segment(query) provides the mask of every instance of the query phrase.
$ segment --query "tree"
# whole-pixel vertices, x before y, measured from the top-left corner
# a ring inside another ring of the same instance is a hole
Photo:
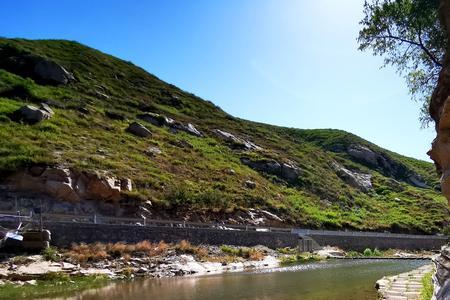
[[[437,81],[443,63],[447,42],[445,31],[438,18],[439,0],[374,0],[364,2],[364,17],[360,23],[363,27],[359,33],[358,41],[360,50],[372,49],[374,55],[384,56],[384,66],[389,65],[396,67],[398,72],[405,77],[413,99],[423,103],[420,119],[423,125],[427,126],[430,120],[428,109],[430,98]]]

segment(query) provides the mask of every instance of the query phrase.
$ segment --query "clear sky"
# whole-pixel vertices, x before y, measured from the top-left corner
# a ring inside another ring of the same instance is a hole
[[[231,114],[245,119],[298,128],[337,128],[352,132],[381,146],[405,155],[427,160],[426,152],[434,135],[432,129],[422,130],[418,118],[420,105],[411,101],[404,80],[390,68],[380,68],[382,59],[357,50],[357,38],[364,0],[116,0],[2,0],[0,6],[0,37],[53,38],[75,40],[139,65],[164,80],[215,103]]]

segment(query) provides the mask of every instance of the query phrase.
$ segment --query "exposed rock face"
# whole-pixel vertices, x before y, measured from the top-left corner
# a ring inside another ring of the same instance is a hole
[[[142,137],[148,137],[152,135],[151,131],[141,124],[136,122],[133,122],[128,126],[127,131],[137,136]]]
[[[298,167],[291,163],[286,163],[268,159],[257,160],[253,160],[244,157],[240,159],[242,163],[257,171],[269,174],[274,175],[287,181],[293,184],[301,174],[301,170]]]
[[[203,135],[193,124],[189,123],[186,126],[182,123],[174,120],[166,116],[154,113],[149,112],[142,114],[136,116],[139,118],[156,126],[160,127],[165,126],[169,127],[171,131],[175,133],[179,131],[183,131],[198,137],[202,137]]]
[[[52,109],[46,104],[41,104],[40,108],[30,105],[26,105],[22,107],[16,111],[12,113],[11,119],[19,122],[21,121],[25,123],[31,124],[35,124],[44,120],[50,119],[54,113]]]
[[[45,81],[52,82],[58,84],[66,84],[70,81],[75,79],[72,74],[71,74],[62,66],[53,61],[43,58],[34,58],[35,63],[33,71],[39,78]]]
[[[174,123],[174,120],[165,116],[158,114],[149,112],[147,113],[141,114],[137,116],[139,118],[156,126],[162,127],[163,126],[169,126]]]
[[[14,175],[9,179],[18,189],[35,191],[45,193],[59,199],[69,201],[79,201],[83,199],[104,200],[109,200],[116,201],[121,199],[121,191],[132,191],[132,184],[130,179],[118,179],[114,177],[103,175],[99,173],[78,172],[73,170],[63,168],[39,167],[33,167],[26,172],[21,172]]]
[[[41,83],[52,84],[66,84],[75,79],[73,75],[66,70],[63,66],[51,60],[44,57],[36,56],[25,53],[17,53],[19,52],[6,46],[0,49],[0,67],[8,71],[24,77],[30,77]]]
[[[372,185],[371,181],[372,175],[356,171],[352,171],[345,168],[336,163],[333,163],[332,166],[338,176],[347,183],[352,186],[364,192],[368,192],[371,188],[372,190]]]
[[[204,136],[203,135],[200,131],[196,129],[196,128],[193,124],[189,123],[186,125],[185,125],[177,121],[170,125],[171,132],[172,131],[175,133],[179,131],[183,131],[195,136],[200,137]]]
[[[378,169],[387,176],[391,176],[398,180],[401,180],[410,184],[417,187],[424,188],[428,188],[428,186],[421,177],[421,176],[410,170],[404,165],[400,163],[395,161],[389,157],[381,153],[376,152],[369,148],[365,146],[357,144],[353,144],[348,147],[346,153],[356,161],[365,165],[369,167]]]
[[[231,148],[236,149],[242,149],[250,151],[255,150],[261,150],[261,147],[258,146],[250,141],[243,139],[232,134],[228,132],[217,129],[215,129],[214,132],[219,138],[223,140],[229,144]]]
[[[442,246],[441,252],[438,256],[433,259],[435,267],[435,274],[433,275],[434,291],[432,300],[450,300],[450,245]]]
[[[435,122],[436,137],[432,144],[432,149],[427,153],[435,163],[436,168],[441,177],[441,190],[446,197],[450,205],[450,0],[441,0],[439,11],[441,23],[445,29],[447,34],[447,47],[442,69],[439,75],[438,83],[433,92],[430,103],[429,110],[430,115]],[[433,300],[445,300],[450,299],[450,245],[447,245],[442,248],[439,256],[434,259],[436,271],[433,277],[434,289]]]

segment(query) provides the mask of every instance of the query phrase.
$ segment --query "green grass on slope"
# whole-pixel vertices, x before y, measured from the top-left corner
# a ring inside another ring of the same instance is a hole
[[[231,117],[212,104],[162,81],[130,63],[115,58],[77,43],[65,41],[37,41],[0,39],[0,47],[6,43],[17,49],[48,57],[60,63],[75,75],[77,81],[65,86],[45,86],[0,69],[0,93],[7,96],[0,99],[0,174],[5,175],[34,164],[63,165],[82,170],[106,170],[115,175],[133,179],[135,190],[128,195],[138,200],[150,200],[161,210],[180,213],[194,212],[198,215],[211,213],[222,214],[253,208],[266,208],[282,216],[290,223],[317,228],[349,228],[365,230],[387,230],[435,233],[448,224],[448,213],[444,199],[432,189],[419,189],[383,176],[378,172],[352,161],[345,155],[331,151],[331,147],[353,143],[368,144],[372,149],[381,151],[420,174],[429,182],[435,181],[432,164],[404,157],[382,149],[346,132],[335,130],[307,130],[291,129],[252,122]],[[195,124],[207,137],[199,138],[183,133],[172,134],[168,129],[145,124],[153,133],[151,138],[137,138],[124,130],[143,109],[165,114],[178,120]],[[295,185],[289,185],[274,176],[261,174],[240,163],[241,156],[254,158],[269,158],[294,163],[301,168],[302,174]],[[35,125],[17,124],[8,118],[9,114],[25,103],[37,103],[49,100],[56,113],[53,118]],[[368,193],[363,193],[343,182],[330,167],[333,160],[348,168],[372,173],[374,189]],[[247,153],[231,149],[211,133],[215,128],[229,131],[260,145],[265,150]],[[111,120],[104,115],[106,110],[113,110],[127,117],[127,121]],[[163,152],[159,155],[149,157],[145,151],[150,147],[157,147]],[[248,180],[256,182],[256,189],[247,189],[244,183]],[[91,113],[84,115],[77,110],[82,107],[89,109]],[[180,100],[174,104],[170,99],[175,95]],[[107,94],[109,98],[101,98],[96,92]]]

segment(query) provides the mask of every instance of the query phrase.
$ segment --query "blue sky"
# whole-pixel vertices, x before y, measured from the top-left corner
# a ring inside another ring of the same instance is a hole
[[[433,129],[422,130],[418,118],[420,105],[411,101],[404,80],[391,68],[380,68],[383,59],[357,51],[356,39],[359,29],[363,0],[153,0],[96,0],[27,0],[3,0],[0,5],[0,37],[53,38],[74,40],[135,63],[164,80],[215,103],[231,114],[245,119],[298,128],[337,128],[352,132],[381,146],[408,156],[424,159],[433,137]]]

